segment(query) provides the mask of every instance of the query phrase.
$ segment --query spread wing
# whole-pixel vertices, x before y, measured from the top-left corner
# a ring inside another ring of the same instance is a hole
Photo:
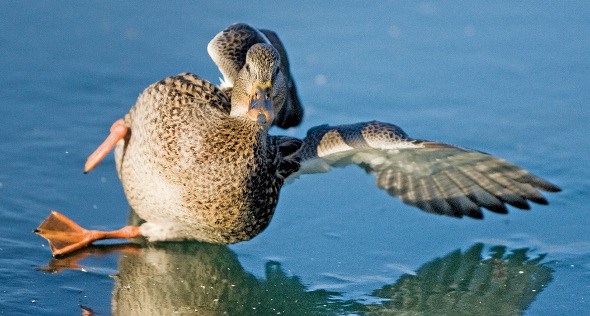
[[[327,172],[333,167],[341,167],[351,164],[359,165],[369,173],[375,174],[378,187],[399,198],[405,203],[432,213],[458,217],[467,216],[475,218],[482,218],[481,206],[498,213],[508,213],[504,203],[523,209],[530,209],[527,200],[540,204],[547,204],[546,200],[536,189],[552,192],[561,191],[558,187],[505,160],[484,153],[437,142],[413,139],[395,125],[375,121],[333,127],[325,125],[310,129],[298,154],[301,165],[299,172],[290,176],[295,177],[303,173]]]
[[[218,67],[224,78],[220,87],[231,97],[231,90],[240,70],[244,66],[248,49],[255,44],[260,43],[266,43],[274,46],[279,53],[281,62],[280,69],[285,78],[287,89],[287,95],[282,105],[276,105],[280,110],[275,120],[274,124],[282,128],[287,128],[299,125],[303,116],[303,109],[299,100],[293,78],[290,73],[289,64],[286,51],[277,34],[269,30],[259,30],[247,24],[234,24],[229,27],[215,36],[209,43],[207,48],[209,54]]]

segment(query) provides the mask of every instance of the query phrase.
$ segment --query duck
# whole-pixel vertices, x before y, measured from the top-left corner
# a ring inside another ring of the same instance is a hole
[[[527,201],[539,204],[549,203],[539,191],[558,192],[561,188],[505,160],[486,153],[444,143],[410,138],[400,127],[386,122],[374,121],[335,126],[323,125],[311,128],[304,139],[268,134],[272,126],[285,127],[298,125],[303,113],[288,69],[285,65],[286,55],[263,32],[248,25],[235,24],[217,35],[208,46],[209,53],[225,77],[219,87],[189,72],[159,80],[144,90],[128,113],[112,125],[109,136],[87,160],[84,171],[89,173],[114,147],[117,171],[130,207],[146,222],[137,226],[129,225],[115,231],[86,230],[55,210],[34,231],[48,240],[54,257],[68,254],[102,239],[145,237],[149,242],[194,240],[218,244],[231,244],[248,240],[260,234],[269,224],[275,211],[281,188],[302,175],[327,172],[336,167],[355,165],[376,176],[376,186],[407,204],[430,213],[455,217],[483,218],[482,208],[498,213],[507,214],[506,204],[523,209],[531,208]]]

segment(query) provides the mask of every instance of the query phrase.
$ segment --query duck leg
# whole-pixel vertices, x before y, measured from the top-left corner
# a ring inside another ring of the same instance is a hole
[[[118,230],[109,232],[92,230],[87,230],[81,227],[71,220],[56,211],[51,211],[51,213],[40,225],[34,232],[40,235],[48,240],[52,252],[54,256],[60,255],[72,252],[89,245],[93,242],[98,240],[107,239],[131,238],[141,236],[140,228],[136,226],[126,226]]]
[[[88,158],[85,165],[84,173],[86,173],[93,169],[110,151],[114,147],[118,141],[122,139],[127,135],[128,129],[125,124],[123,119],[119,119],[112,125],[110,130],[110,134],[105,140]]]

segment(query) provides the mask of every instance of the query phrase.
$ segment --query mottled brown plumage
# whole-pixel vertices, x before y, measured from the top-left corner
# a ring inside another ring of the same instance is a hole
[[[131,131],[129,139],[118,142],[115,154],[117,168],[130,205],[148,223],[142,227],[142,233],[153,240],[164,239],[194,239],[218,243],[233,243],[249,239],[261,232],[268,224],[273,214],[284,178],[285,168],[296,170],[298,165],[280,150],[282,144],[301,143],[297,140],[286,137],[267,136],[267,127],[242,116],[230,116],[230,99],[214,85],[192,74],[183,74],[163,80],[148,87],[125,117],[125,123]]]

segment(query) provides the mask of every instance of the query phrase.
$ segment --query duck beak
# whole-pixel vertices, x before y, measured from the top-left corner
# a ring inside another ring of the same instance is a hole
[[[271,81],[267,81],[266,83],[261,83],[256,80],[254,84],[251,92],[249,98],[249,109],[247,115],[253,120],[257,122],[262,125],[273,122],[274,118],[274,109],[271,96],[272,96],[272,90]]]

